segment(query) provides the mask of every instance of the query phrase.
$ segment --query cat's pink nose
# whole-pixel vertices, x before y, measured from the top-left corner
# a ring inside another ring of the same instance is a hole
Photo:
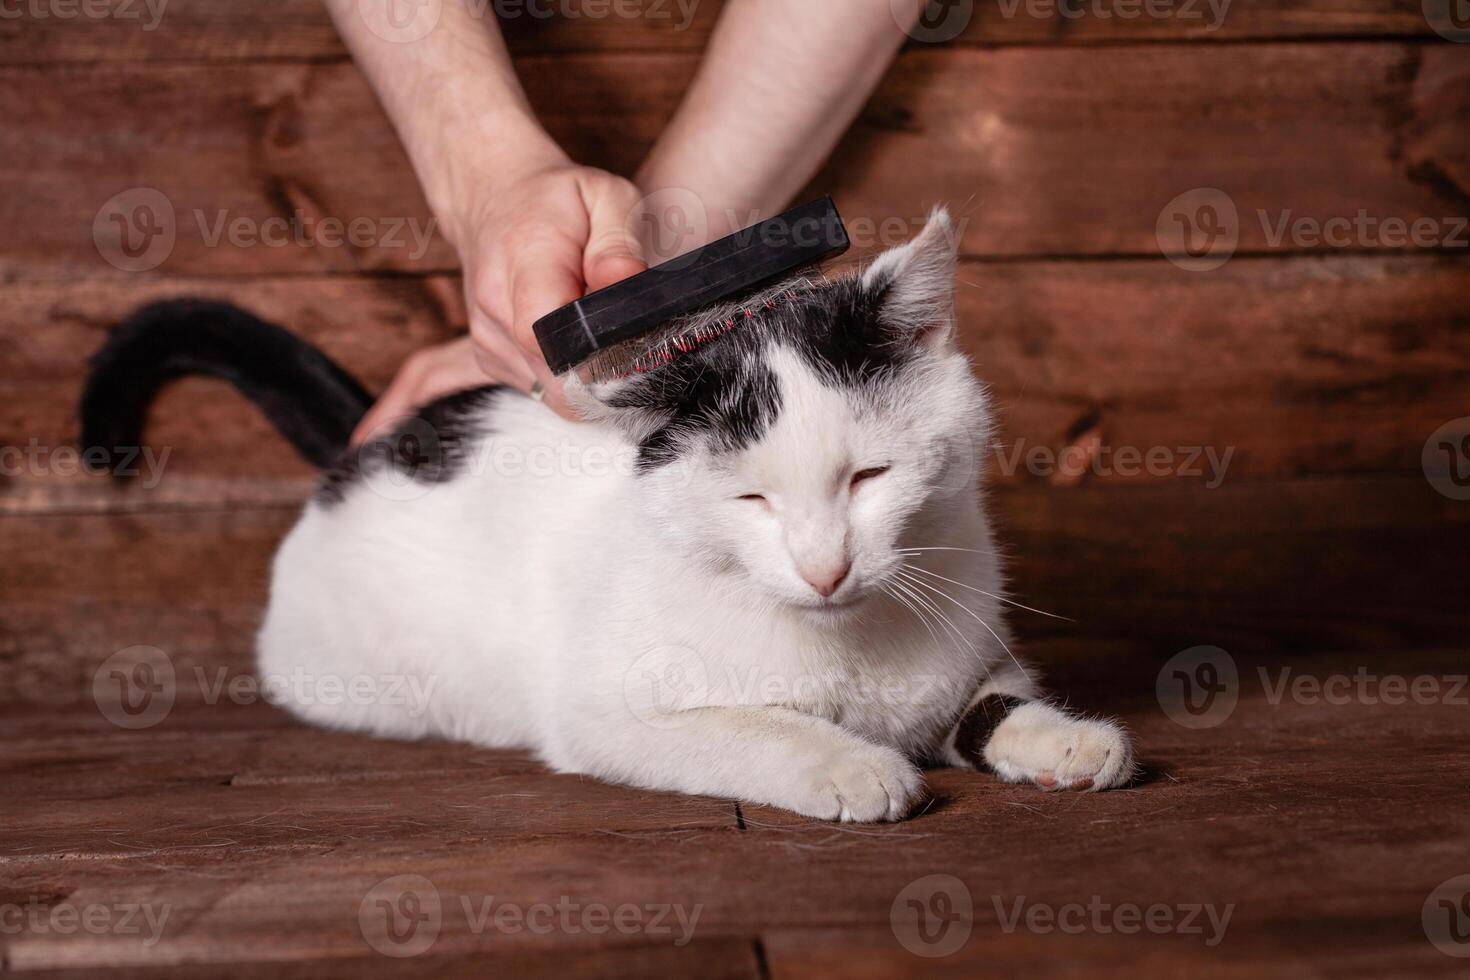
[[[799,566],[798,569],[803,579],[822,597],[829,597],[836,592],[852,567],[850,561],[844,561],[839,564],[835,564],[813,567]]]

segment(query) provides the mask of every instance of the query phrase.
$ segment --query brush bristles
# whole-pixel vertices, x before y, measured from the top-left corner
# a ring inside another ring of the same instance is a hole
[[[800,276],[763,291],[739,303],[718,304],[675,319],[640,336],[598,351],[573,369],[583,383],[612,382],[659,369],[738,328],[744,323],[799,297],[801,292],[815,288],[813,281],[805,276]]]

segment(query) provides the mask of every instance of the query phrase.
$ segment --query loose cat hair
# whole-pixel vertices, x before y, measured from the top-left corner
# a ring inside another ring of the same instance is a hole
[[[632,785],[769,804],[819,819],[866,821],[901,819],[924,795],[919,764],[969,766],[1050,789],[1105,789],[1126,783],[1134,769],[1129,737],[1115,722],[1076,717],[1042,697],[1005,624],[1006,587],[981,495],[981,459],[990,419],[987,396],[955,339],[956,240],[947,213],[939,208],[913,241],[885,253],[859,274],[783,283],[746,303],[704,310],[669,327],[672,337],[700,337],[616,377],[588,383],[568,375],[565,393],[584,420],[572,423],[509,388],[481,387],[434,402],[356,450],[345,442],[370,402],[360,385],[322,354],[287,332],[223,303],[172,300],[145,308],[116,329],[98,356],[82,402],[84,443],[102,447],[136,445],[150,399],[166,380],[193,371],[226,377],[257,403],[304,456],[326,470],[319,489],[278,551],[257,650],[260,675],[306,679],[286,686],[285,708],[311,724],[399,738],[445,737],[487,746],[528,748],[554,769]],[[328,683],[364,696],[325,698],[316,685]],[[387,697],[394,680],[419,698]]]

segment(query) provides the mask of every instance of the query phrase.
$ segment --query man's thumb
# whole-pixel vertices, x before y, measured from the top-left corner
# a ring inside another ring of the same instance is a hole
[[[603,196],[594,206],[590,214],[590,234],[584,260],[584,277],[588,292],[600,289],[645,270],[647,265],[641,244],[633,233],[630,207],[617,206],[612,197]]]

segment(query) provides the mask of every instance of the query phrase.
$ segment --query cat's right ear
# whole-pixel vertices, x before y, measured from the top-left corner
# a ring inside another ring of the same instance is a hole
[[[954,327],[954,282],[957,268],[958,236],[947,210],[936,206],[922,230],[910,242],[881,254],[863,274],[862,285],[879,303],[879,318],[885,327],[906,342],[919,343],[937,349],[950,344]]]

